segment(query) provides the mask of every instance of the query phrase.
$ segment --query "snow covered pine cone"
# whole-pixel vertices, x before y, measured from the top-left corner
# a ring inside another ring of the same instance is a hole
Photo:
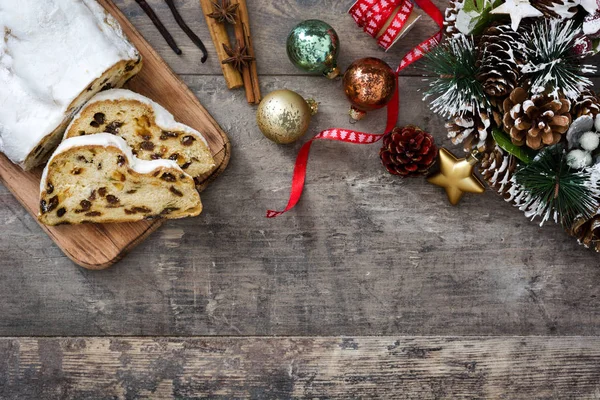
[[[451,140],[453,144],[462,144],[466,152],[476,148],[481,151],[485,150],[487,144],[491,136],[489,132],[491,124],[490,118],[486,112],[481,110],[474,113],[469,111],[456,116],[444,125],[448,132],[448,136]]]
[[[595,118],[598,113],[600,113],[600,102],[597,96],[593,91],[588,89],[583,91],[580,95],[578,99],[572,104],[571,114],[574,120],[584,115],[588,115]]]
[[[402,177],[424,175],[434,163],[439,152],[432,136],[415,126],[407,126],[405,127],[396,127],[390,132],[385,135],[383,139],[383,145],[380,151],[380,157],[383,164],[390,174],[404,176]]]
[[[484,31],[480,39],[478,46],[480,54],[478,62],[482,65],[477,79],[482,82],[485,93],[493,98],[508,96],[511,91],[515,89],[520,75],[519,66],[524,63],[525,57],[520,44],[520,34],[512,30],[511,25],[502,25],[498,26],[491,26]]]
[[[448,6],[445,10],[443,26],[444,26],[444,34],[448,37],[452,37],[456,35],[460,35],[460,31],[457,29],[456,24],[458,13],[464,6],[464,0],[450,0]]]
[[[484,180],[488,183],[489,187],[496,191],[505,198],[509,197],[508,192],[512,186],[511,179],[512,175],[516,169],[517,165],[517,161],[514,156],[503,151],[500,147],[496,146],[493,150],[487,151],[482,156],[479,166],[479,170]]]
[[[503,119],[504,129],[510,136],[513,143],[518,146],[526,145],[531,148],[536,150],[541,148],[545,145],[552,145],[558,143],[563,135],[567,132],[572,120],[570,113],[571,102],[562,96],[558,99],[542,94],[531,95],[524,89],[518,86],[503,103],[504,115]]]
[[[575,221],[572,226],[567,232],[578,240],[578,242],[587,248],[591,248],[600,253],[600,211],[598,211],[588,219],[580,218]]]
[[[532,0],[531,5],[538,10],[547,18],[551,19],[555,18],[560,19],[571,19],[577,14],[579,1],[575,0]]]

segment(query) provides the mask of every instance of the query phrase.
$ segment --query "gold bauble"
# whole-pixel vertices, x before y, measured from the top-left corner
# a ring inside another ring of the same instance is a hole
[[[306,132],[310,122],[311,116],[317,112],[317,103],[312,100],[306,100],[301,96],[295,92],[283,89],[272,92],[265,96],[258,107],[257,114],[257,124],[262,133],[269,139],[280,144],[286,144],[294,142],[301,138]]]
[[[475,154],[471,154],[466,158],[458,159],[445,148],[439,148],[439,159],[440,171],[427,179],[428,182],[441,187],[445,189],[449,202],[453,205],[457,205],[465,192],[482,194],[485,190],[485,185],[474,175],[474,166],[479,162]]]

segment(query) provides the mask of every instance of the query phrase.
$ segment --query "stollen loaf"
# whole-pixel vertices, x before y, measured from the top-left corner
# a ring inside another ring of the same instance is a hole
[[[101,90],[121,86],[141,69],[142,63],[140,54],[124,35],[118,22],[111,16],[94,0],[0,0],[0,151],[27,170],[44,162],[61,140],[65,129],[82,105]]]

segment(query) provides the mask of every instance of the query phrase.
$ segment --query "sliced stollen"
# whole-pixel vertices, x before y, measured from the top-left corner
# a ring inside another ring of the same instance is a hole
[[[131,91],[122,89],[114,89],[97,94],[81,109],[65,132],[65,138],[94,134],[100,132],[108,132],[121,137],[128,143],[136,157],[146,160],[167,159],[174,161],[199,183],[198,179],[214,169],[215,163],[207,142],[201,133],[183,124],[176,122],[172,114],[155,102],[141,95]]]
[[[49,161],[43,173],[40,185],[41,197],[38,219],[46,225],[73,224],[88,222],[106,223],[113,222],[128,222],[157,217],[178,218],[198,215],[202,210],[201,201],[192,178],[181,169],[174,161],[168,160],[144,161],[134,157],[128,144],[122,139],[107,132],[94,135],[71,138],[63,141]]]
[[[62,139],[64,131],[74,115],[84,103],[100,90],[121,86],[142,68],[141,56],[125,36],[118,22],[111,16],[94,0],[0,0],[0,150],[13,162],[28,170],[44,162]]]

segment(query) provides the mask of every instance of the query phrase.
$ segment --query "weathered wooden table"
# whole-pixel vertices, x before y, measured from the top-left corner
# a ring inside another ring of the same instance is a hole
[[[265,210],[286,205],[294,159],[301,143],[280,147],[262,136],[255,125],[254,108],[246,103],[243,91],[227,91],[197,0],[175,1],[185,17],[212,50],[208,63],[201,65],[199,51],[177,27],[164,1],[150,1],[185,52],[182,57],[175,56],[133,0],[117,0],[117,4],[179,74],[230,135],[234,153],[228,170],[202,195],[206,210],[200,218],[169,222],[115,267],[98,273],[76,267],[58,249],[6,189],[0,186],[0,339],[0,399],[216,398],[365,397],[377,395],[398,398],[524,398],[600,398],[600,256],[577,245],[556,226],[539,227],[491,192],[481,196],[467,195],[458,207],[450,207],[442,191],[420,180],[399,180],[387,174],[380,165],[376,147],[321,142],[313,146],[305,195],[297,209],[275,220],[264,219]],[[301,74],[286,60],[285,43],[287,32],[300,20],[318,17],[334,25],[342,40],[341,67],[363,56],[378,56],[396,66],[405,51],[435,31],[435,25],[424,18],[402,43],[385,55],[345,14],[352,0],[249,1],[263,92],[286,87],[321,101],[321,112],[313,119],[312,132],[335,126],[347,126],[346,103],[338,82]],[[423,82],[414,68],[401,77],[401,123],[415,123],[434,133],[439,143],[448,146],[441,119],[433,115],[421,101]],[[384,112],[378,112],[357,126],[378,133],[383,127]]]

